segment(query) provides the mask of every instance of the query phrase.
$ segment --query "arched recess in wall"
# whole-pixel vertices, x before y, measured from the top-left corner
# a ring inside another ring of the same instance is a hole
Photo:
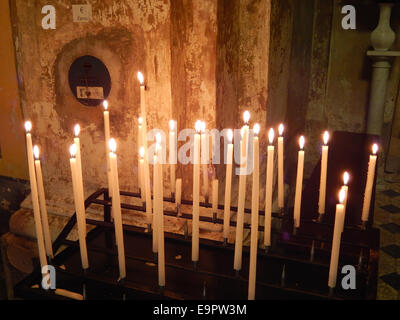
[[[118,136],[122,137],[132,130],[132,118],[139,113],[139,87],[137,83],[136,72],[140,69],[144,71],[144,56],[143,47],[139,45],[143,40],[142,32],[134,32],[123,29],[110,28],[104,29],[96,34],[90,34],[84,37],[73,40],[61,48],[54,65],[54,71],[55,79],[54,83],[56,96],[55,110],[59,116],[61,127],[68,133],[77,121],[83,126],[90,126],[94,130],[103,130],[102,106],[92,107],[85,106],[76,99],[70,88],[68,76],[71,65],[77,58],[89,55],[95,57],[103,62],[109,73],[112,85],[111,90],[107,99],[112,110],[111,125],[118,124]],[[135,108],[135,112],[131,112],[132,108]]]

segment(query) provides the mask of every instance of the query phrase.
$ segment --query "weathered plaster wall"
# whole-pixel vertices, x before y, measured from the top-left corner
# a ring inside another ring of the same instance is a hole
[[[18,91],[18,83],[16,69],[15,54],[12,36],[9,5],[8,1],[2,1],[0,4],[0,65],[0,161],[0,176],[5,176],[24,179],[28,178],[28,171],[25,159],[24,136],[22,122],[22,115]]]
[[[21,100],[24,117],[32,120],[34,142],[41,146],[46,194],[50,206],[56,204],[71,203],[72,194],[68,150],[69,145],[73,142],[73,125],[78,122],[81,126],[82,161],[84,182],[86,194],[93,189],[106,185],[104,140],[102,107],[90,108],[83,106],[74,99],[68,85],[68,70],[71,63],[81,55],[91,54],[101,59],[106,65],[112,77],[112,89],[109,97],[110,107],[111,135],[117,139],[118,145],[120,181],[121,189],[136,190],[137,158],[137,118],[139,114],[139,88],[136,76],[137,70],[142,70],[145,75],[148,88],[147,99],[149,126],[166,130],[172,113],[171,104],[170,21],[170,2],[161,0],[143,1],[126,0],[122,1],[90,1],[93,9],[92,21],[87,23],[72,23],[71,1],[53,1],[57,15],[57,23],[56,30],[42,30],[41,25],[41,8],[48,2],[44,1],[13,1],[12,14],[14,22],[14,39],[17,53]]]

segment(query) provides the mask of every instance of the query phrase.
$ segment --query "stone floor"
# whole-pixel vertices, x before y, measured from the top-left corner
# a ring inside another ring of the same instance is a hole
[[[383,300],[400,300],[400,175],[390,175],[386,174],[382,180],[377,184],[375,210],[375,214],[374,225],[381,229],[379,260],[378,299]]]

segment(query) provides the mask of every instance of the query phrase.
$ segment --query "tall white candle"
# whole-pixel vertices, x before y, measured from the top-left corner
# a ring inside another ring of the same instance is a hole
[[[175,186],[176,188],[176,177],[175,173],[177,160],[177,142],[176,127],[175,122],[174,120],[170,120],[169,125],[170,129],[169,134],[169,153],[170,175],[171,197],[173,198],[176,191]]]
[[[302,187],[303,181],[304,159],[304,150],[303,150],[305,142],[304,136],[300,136],[299,143],[300,149],[298,153],[298,163],[297,170],[296,187],[295,194],[294,215],[294,224],[297,229],[300,225],[300,215],[301,209]]]
[[[123,236],[123,230],[121,210],[120,194],[117,163],[116,148],[117,146],[115,141],[112,137],[109,142],[110,151],[109,153],[111,170],[112,186],[112,192],[113,190],[112,199],[112,203],[114,218],[115,235],[117,244],[118,253],[118,257],[120,276],[120,280],[126,278],[126,273],[125,254]]]
[[[280,124],[278,130],[279,134],[278,141],[278,206],[280,209],[284,208],[284,141],[283,134],[284,128],[283,124]]]
[[[255,300],[256,278],[257,252],[258,250],[258,234],[259,200],[259,141],[258,134],[260,130],[260,126],[257,124],[255,124],[253,130],[255,135],[253,141],[253,168],[252,191],[251,221],[251,232],[250,255],[249,272],[248,295],[248,300]]]
[[[326,191],[327,173],[328,155],[328,145],[327,145],[329,138],[329,132],[325,130],[323,137],[324,144],[322,147],[321,165],[320,182],[319,194],[318,211],[319,214],[323,214],[325,213]]]
[[[333,289],[336,285],[338,266],[339,257],[340,253],[340,249],[341,235],[343,227],[342,222],[343,224],[344,207],[343,203],[345,195],[342,188],[339,194],[339,199],[340,203],[336,205],[335,223],[334,228],[332,244],[330,263],[329,273],[328,286]]]
[[[212,182],[212,209],[213,213],[217,213],[218,209],[218,188],[219,184],[218,179],[214,179]]]
[[[144,157],[145,151],[143,145],[139,150],[139,176],[140,188],[141,192],[140,192],[142,204],[146,202],[145,186],[144,171]]]
[[[29,173],[30,180],[31,194],[34,215],[35,227],[36,234],[39,253],[39,257],[40,263],[42,268],[47,265],[47,260],[45,247],[43,234],[43,230],[40,213],[38,194],[34,163],[33,154],[31,131],[32,125],[30,121],[26,121],[25,124],[26,133],[27,153]]]
[[[198,120],[195,125],[196,132],[194,136],[194,143],[193,176],[193,196],[192,229],[192,261],[197,262],[199,259],[199,209],[200,175],[200,133],[202,125],[200,120]]]
[[[266,183],[265,209],[264,235],[264,246],[271,246],[271,226],[272,204],[272,195],[273,179],[274,157],[274,148],[273,144],[274,138],[274,131],[272,127],[268,132],[269,141],[269,145],[267,149],[267,160]]]
[[[348,172],[344,172],[343,179],[344,184],[342,187],[342,188],[344,191],[345,195],[343,205],[344,205],[343,216],[343,223],[342,233],[344,228],[345,222],[345,218],[347,205],[348,195],[348,185],[347,185],[349,180],[349,176]]]
[[[206,125],[204,121],[202,121],[201,124],[201,160],[203,176],[203,192],[205,199],[206,202],[208,202],[209,196],[209,181],[208,174],[209,152],[209,137],[207,132],[206,131]]]
[[[76,213],[76,218],[78,229],[78,234],[82,267],[82,268],[86,270],[89,266],[87,250],[86,241],[86,228],[83,222],[84,217],[85,213],[85,209],[84,204],[81,197],[78,193],[80,189],[79,188],[78,166],[77,164],[76,157],[77,151],[76,144],[72,144],[70,148],[70,153],[71,155],[70,162],[72,181],[73,190],[75,207]]]
[[[140,160],[144,158],[144,148],[142,142],[142,135],[143,137],[142,128],[143,121],[142,117],[138,117],[138,137],[137,135],[138,143],[138,186],[142,200],[142,202],[145,201],[145,188],[143,187],[144,183],[142,183],[142,178],[144,181],[144,178],[141,173],[140,168],[144,169],[144,164],[140,162],[142,161]],[[141,150],[143,147],[143,157],[141,154]]]
[[[225,241],[227,241],[229,235],[230,223],[230,213],[231,199],[232,177],[232,173],[233,151],[233,145],[232,141],[233,137],[233,132],[230,128],[227,133],[228,141],[227,151],[226,166],[226,176],[225,187],[224,210],[224,222],[223,233]]]
[[[111,187],[110,168],[110,163],[108,155],[109,149],[108,144],[110,137],[110,126],[109,117],[108,104],[107,100],[104,100],[103,104],[104,110],[104,121],[105,141],[106,158],[107,168],[107,180],[108,184],[109,194],[110,196],[112,194]]]
[[[52,258],[54,257],[53,253],[52,244],[49,226],[47,210],[46,205],[44,188],[43,181],[41,166],[41,162],[39,156],[39,148],[35,145],[33,148],[33,152],[35,159],[35,165],[37,181],[39,201],[43,228],[46,251],[48,257]]]
[[[162,168],[162,164],[161,135],[157,134],[156,154],[154,157],[154,209],[157,223],[156,224],[158,240],[158,282],[160,287],[165,287],[165,264],[164,241],[164,233],[163,210],[163,185]]]
[[[138,72],[137,76],[140,83],[140,100],[141,116],[143,120],[142,129],[142,144],[145,150],[144,161],[144,177],[145,183],[146,205],[146,209],[147,223],[151,224],[153,216],[152,209],[151,193],[150,182],[150,173],[148,160],[147,139],[147,122],[145,96],[145,90],[146,88],[144,84],[144,78],[142,73]],[[156,245],[156,238],[153,237],[153,252],[157,252]]]
[[[84,189],[83,185],[82,168],[81,161],[80,140],[79,136],[80,132],[80,128],[79,124],[76,124],[74,128],[74,132],[75,136],[74,139],[74,143],[76,146],[76,156],[77,176],[77,193],[79,197],[82,197],[82,201],[84,201]],[[86,235],[86,222],[82,222],[82,225],[84,225],[83,229]],[[82,219],[83,219],[83,215],[78,216]]]
[[[242,264],[243,233],[244,214],[246,195],[246,186],[247,164],[247,146],[248,132],[249,128],[248,126],[248,122],[250,118],[250,113],[247,111],[245,111],[243,116],[245,124],[242,130],[242,140],[240,144],[241,160],[239,183],[238,202],[238,207],[236,225],[235,249],[234,252],[234,269],[237,271],[241,270]]]
[[[368,169],[366,184],[364,195],[364,198],[362,212],[362,219],[363,223],[368,221],[371,201],[372,192],[375,175],[377,156],[376,154],[378,150],[378,146],[377,144],[373,144],[372,149],[372,153],[369,158]]]

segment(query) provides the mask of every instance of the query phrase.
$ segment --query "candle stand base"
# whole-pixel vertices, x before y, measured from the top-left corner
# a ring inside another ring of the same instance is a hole
[[[242,272],[235,271],[232,266],[234,255],[234,244],[229,244],[226,239],[219,241],[200,238],[199,248],[200,260],[194,264],[191,258],[191,238],[187,235],[165,232],[165,265],[166,285],[161,294],[158,283],[157,256],[152,253],[152,233],[148,232],[147,228],[123,224],[124,234],[126,269],[126,278],[119,282],[118,251],[113,240],[115,227],[110,218],[111,202],[107,196],[107,189],[100,189],[86,199],[85,207],[95,204],[104,206],[104,221],[86,219],[86,223],[95,227],[87,235],[87,246],[90,269],[83,271],[81,265],[79,242],[68,240],[68,236],[76,224],[76,214],[72,216],[53,244],[53,251],[58,253],[52,261],[57,277],[57,287],[81,294],[84,286],[86,300],[103,299],[204,299],[204,283],[206,283],[207,299],[247,299],[250,252],[248,245],[243,247],[242,264]],[[271,230],[274,248],[267,253],[260,246],[257,255],[256,299],[376,299],[379,240],[379,230],[372,227],[362,230],[356,225],[346,225],[343,231],[339,263],[338,284],[343,276],[340,270],[343,265],[360,265],[356,280],[356,290],[344,290],[338,286],[331,296],[327,288],[333,225],[302,219],[300,228],[294,228],[293,214],[289,214],[282,218],[279,213],[271,213],[275,219],[280,219],[281,228]],[[66,298],[40,288],[41,279],[40,266],[38,262],[35,270],[15,286],[15,297],[31,299],[64,299]],[[188,205],[188,212],[182,212],[179,218],[187,221],[192,218],[190,207],[192,201],[182,200],[183,204]],[[144,207],[121,203],[122,209],[145,212]],[[200,221],[214,224],[213,217],[199,216]],[[177,212],[165,210],[163,215],[177,218]],[[131,197],[141,197],[137,194],[121,191],[121,195]],[[223,220],[216,218],[215,223],[223,225]],[[246,222],[243,227],[249,230],[251,226]],[[251,210],[246,208],[245,214],[251,215]],[[236,226],[235,221],[230,221],[231,228]],[[363,263],[359,264],[360,251]],[[260,224],[259,231],[263,232],[264,228]],[[170,197],[163,200],[171,203]],[[260,209],[259,215],[265,215]],[[232,212],[238,208],[231,207]],[[59,251],[62,246],[66,249]],[[208,205],[201,203],[203,207]]]

